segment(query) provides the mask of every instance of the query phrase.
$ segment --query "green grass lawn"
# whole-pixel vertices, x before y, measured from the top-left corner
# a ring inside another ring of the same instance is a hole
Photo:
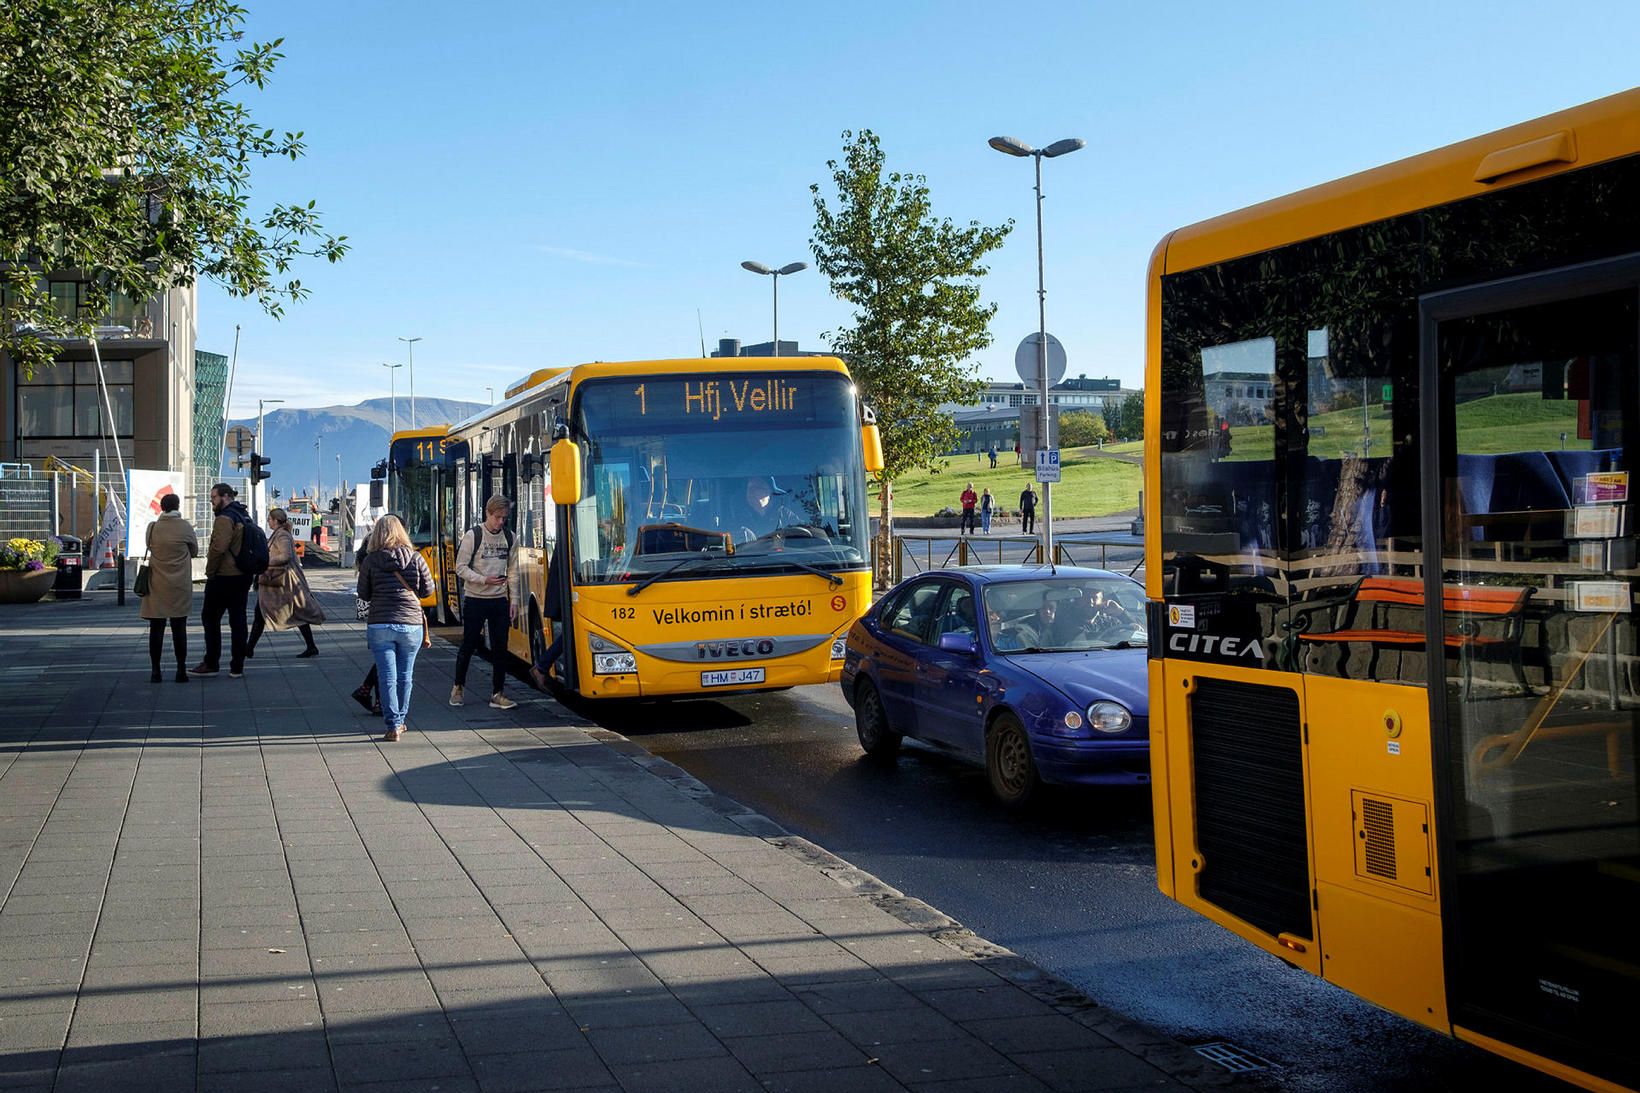
[[[970,457],[955,456],[945,459],[939,472],[921,471],[896,480],[893,505],[897,516],[932,516],[942,507],[960,508],[960,496],[967,482],[973,482],[976,494],[989,487],[998,504],[1011,513],[1017,509],[1019,495],[1028,482],[1034,482],[1034,470],[1008,464],[999,452],[999,466],[994,470]],[[1066,458],[1061,467],[1062,482],[1053,489],[1055,519],[1105,515],[1135,508],[1142,483],[1139,466],[1102,458]]]
[[[1591,441],[1576,439],[1577,402],[1568,400],[1546,400],[1534,393],[1494,395],[1462,403],[1454,410],[1463,453],[1488,454],[1534,450],[1589,449]],[[1360,452],[1362,434],[1362,410],[1358,408],[1316,415],[1310,419],[1312,434],[1308,453],[1319,458],[1338,459],[1346,452]],[[1273,426],[1232,428],[1232,461],[1273,459]],[[1382,457],[1391,453],[1391,421],[1388,407],[1369,406],[1366,425],[1372,442],[1369,454]],[[1560,433],[1567,433],[1563,446]]]

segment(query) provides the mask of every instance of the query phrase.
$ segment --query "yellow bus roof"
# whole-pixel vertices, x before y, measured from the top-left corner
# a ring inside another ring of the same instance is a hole
[[[1152,272],[1172,273],[1208,265],[1609,160],[1640,152],[1640,87],[1180,228],[1163,240],[1166,266]]]
[[[432,437],[443,437],[449,432],[450,426],[447,422],[437,425],[424,427],[411,430],[401,430],[392,434],[391,442],[397,442],[403,440]]]
[[[730,372],[741,371],[833,371],[847,374],[847,368],[839,358],[828,356],[808,356],[804,357],[739,357],[697,358],[626,362],[592,362],[575,366],[572,381],[578,383],[587,379],[633,375]]]
[[[504,398],[510,398],[519,393],[536,386],[563,373],[569,369],[563,366],[554,366],[535,370],[528,375],[516,381],[504,389]]]

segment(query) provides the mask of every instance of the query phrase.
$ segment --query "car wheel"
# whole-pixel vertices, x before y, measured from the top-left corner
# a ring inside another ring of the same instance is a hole
[[[872,758],[890,758],[898,752],[902,741],[902,735],[892,731],[876,687],[869,679],[863,678],[856,683],[854,705],[857,734],[862,749]]]
[[[1003,804],[1010,807],[1022,806],[1034,796],[1040,785],[1040,778],[1031,752],[1028,738],[1021,723],[1011,714],[1003,713],[996,719],[986,738],[986,770],[992,794]]]

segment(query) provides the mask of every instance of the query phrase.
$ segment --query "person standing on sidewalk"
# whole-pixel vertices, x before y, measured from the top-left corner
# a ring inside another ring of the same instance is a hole
[[[192,603],[192,561],[199,553],[197,538],[192,525],[180,517],[180,495],[168,493],[161,498],[161,515],[148,527],[146,537],[148,555],[149,591],[142,599],[141,616],[149,621],[149,647],[152,669],[151,682],[162,682],[161,659],[167,622],[171,631],[176,665],[176,682],[189,681],[186,663],[187,649],[186,626]]]
[[[1020,514],[1022,523],[1022,533],[1029,534],[1034,530],[1037,495],[1032,486],[1028,483],[1022,491],[1019,501]]]
[[[210,500],[216,515],[207,548],[206,576],[202,620],[205,646],[204,659],[190,671],[195,675],[216,675],[220,669],[222,616],[227,613],[231,638],[229,676],[236,679],[242,676],[247,637],[246,602],[253,577],[242,570],[238,562],[250,516],[244,505],[237,500],[235,488],[225,483],[218,483],[211,489]]]
[[[295,545],[289,518],[284,508],[276,507],[269,510],[269,562],[267,570],[257,578],[257,603],[245,655],[247,659],[252,658],[266,626],[278,631],[296,627],[307,646],[297,658],[310,658],[318,655],[311,626],[325,623],[325,614],[309,589],[302,567],[296,563]]]
[[[962,513],[960,534],[972,534],[975,529],[975,507],[979,498],[973,488],[973,482],[968,482],[960,497],[961,509]]]
[[[358,598],[368,600],[367,639],[376,666],[386,741],[398,741],[404,732],[413,683],[413,667],[418,652],[432,643],[421,601],[433,592],[432,578],[426,562],[413,547],[401,521],[391,513],[380,517],[372,531],[368,555],[360,570],[356,586]]]
[[[456,574],[464,582],[462,607],[463,639],[456,659],[454,683],[448,704],[462,707],[466,678],[471,658],[486,630],[492,669],[491,708],[512,709],[517,705],[503,694],[508,647],[507,630],[517,611],[511,595],[517,574],[513,537],[506,524],[512,506],[510,500],[497,494],[486,501],[484,522],[466,531],[456,551]]]
[[[990,490],[986,486],[981,495],[979,504],[982,532],[989,535],[991,529],[991,523],[994,499]]]

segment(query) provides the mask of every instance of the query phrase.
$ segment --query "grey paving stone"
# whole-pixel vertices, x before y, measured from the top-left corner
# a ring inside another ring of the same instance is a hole
[[[110,1058],[138,1057],[147,1055],[194,1054],[196,1047],[196,1020],[191,1016],[181,1019],[145,1021],[118,1024],[101,1024],[76,1020],[70,1032],[63,1061],[65,1065],[70,1063],[104,1061]]]
[[[830,1014],[825,1020],[854,1043],[871,1050],[882,1045],[921,1041],[968,1039],[970,1034],[949,1017],[925,1005],[914,1003],[903,1007],[889,1010]]]
[[[969,989],[945,989],[915,992],[922,1001],[957,1021],[966,1021],[1004,1017],[1035,1017],[1044,1018],[1057,1015],[1055,1010],[1020,989],[993,977],[991,985],[985,988]]]
[[[303,1093],[324,1093],[338,1089],[334,1077],[328,1065],[311,1067],[283,1067],[276,1069],[223,1073],[201,1072],[197,1088],[200,1093]]]
[[[343,1085],[392,1080],[422,1079],[449,1076],[468,1076],[471,1072],[458,1043],[447,1035],[400,1042],[336,1042],[331,1044],[331,1054],[336,1077]]]
[[[146,1021],[174,1021],[191,1020],[198,1011],[198,993],[192,986],[167,989],[153,990],[130,989],[104,993],[83,994],[75,1010],[74,1026],[122,1024]]]
[[[1013,1057],[1018,1065],[1059,1093],[1089,1093],[1149,1086],[1160,1087],[1173,1084],[1170,1078],[1150,1064],[1120,1048],[1109,1047],[1021,1053]]]
[[[835,1093],[842,1090],[851,1093],[904,1093],[906,1088],[876,1065],[869,1063],[836,1069],[786,1072],[761,1076],[766,1093]]]
[[[461,1010],[451,1015],[451,1025],[464,1051],[470,1058],[482,1055],[515,1053],[524,1050],[541,1050],[579,1047],[586,1043],[585,1036],[567,1014],[554,1007],[553,1011],[503,1013],[491,1016],[460,1016]]]
[[[864,1065],[870,1057],[835,1031],[822,1031],[734,1038],[725,1041],[729,1051],[751,1071],[760,1076],[787,1071],[799,1071],[845,1069]]]
[[[201,1039],[198,1046],[198,1065],[201,1074],[230,1073],[247,1071],[262,1072],[278,1069],[323,1069],[328,1076],[330,1069],[330,1052],[324,1031],[320,1028],[271,1034],[222,1037]]]
[[[713,1093],[766,1093],[764,1085],[733,1058],[701,1058],[669,1061],[663,1063],[611,1064],[610,1068],[625,1093],[672,1093],[679,1090],[698,1090]]]
[[[915,1042],[886,1045],[872,1048],[871,1053],[885,1071],[903,1083],[909,1084],[1005,1075],[1016,1072],[1018,1068],[1002,1055],[972,1037],[960,1040],[946,1039],[930,1042]]]
[[[36,1013],[0,1014],[0,1049],[7,1054],[61,1048],[65,1043],[71,1014],[66,1009],[54,1012]]]
[[[725,1054],[723,1043],[704,1027],[694,1022],[625,1028],[589,1028],[586,1035],[602,1059],[610,1065],[661,1062],[671,1060],[706,1058]]]
[[[558,995],[558,1001],[579,1025],[587,1029],[631,1027],[695,1022],[695,1017],[684,1005],[666,991],[653,991],[620,995],[597,994],[581,995]]]
[[[668,977],[665,981],[667,988],[679,999],[691,1007],[785,1001],[795,997],[778,981],[764,973],[726,978],[716,976],[694,977]]]
[[[200,1035],[204,1037],[223,1037],[249,1035],[268,1035],[323,1027],[318,1003],[311,1000],[247,1003],[226,1003],[217,1005],[200,1013]]]
[[[732,1037],[785,1034],[826,1030],[827,1024],[800,1002],[791,998],[777,1001],[691,1006],[696,1015],[710,1032],[719,1037]]]
[[[1053,1050],[1105,1048],[1115,1046],[1109,1039],[1069,1018],[1057,1014],[1050,1017],[1032,1016],[983,1019],[964,1022],[964,1027],[983,1042],[1006,1054]]]
[[[913,1093],[1051,1093],[1051,1087],[1022,1071],[1009,1074],[935,1082],[915,1083],[908,1087]]]
[[[472,1070],[483,1093],[533,1093],[537,1091],[574,1089],[614,1084],[613,1076],[591,1047],[487,1055],[471,1059]]]
[[[116,1088],[123,1093],[184,1093],[195,1089],[195,1061],[191,1053],[68,1065],[59,1068],[54,1089],[59,1093],[105,1093]]]

